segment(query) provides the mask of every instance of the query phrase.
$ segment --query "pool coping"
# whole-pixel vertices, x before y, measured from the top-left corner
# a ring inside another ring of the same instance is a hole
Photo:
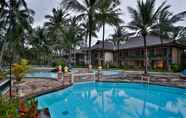
[[[107,81],[103,80],[97,80],[94,82],[103,83],[133,83],[138,84],[155,85],[167,87],[171,87],[175,88],[186,89],[186,87],[179,86],[167,84],[164,84],[151,82],[147,83],[149,82],[140,81],[142,82],[138,81],[132,81],[134,82],[128,81],[123,81],[119,80],[121,81],[117,80],[118,81],[106,80]],[[51,93],[66,89],[76,84],[70,84],[68,85],[64,85],[60,87],[55,88],[46,90],[45,91],[41,91],[36,93],[30,94],[19,98],[24,98],[22,99],[27,100],[37,97]]]
[[[186,87],[179,86],[167,84],[164,84],[151,82],[147,83],[149,82],[144,82],[140,81],[142,82],[138,81],[132,81],[134,82],[128,81],[120,81],[116,80],[118,81],[106,80],[108,81],[100,80],[96,80],[96,82],[107,83],[130,83],[141,84],[145,84],[149,85],[147,84],[151,85],[155,85],[167,87],[171,87],[175,88],[186,89]]]
[[[60,87],[55,88],[46,90],[45,91],[41,91],[36,93],[33,93],[19,98],[26,100],[32,99],[37,97],[51,93],[61,90],[68,88],[73,85],[71,84],[69,85],[64,85]]]

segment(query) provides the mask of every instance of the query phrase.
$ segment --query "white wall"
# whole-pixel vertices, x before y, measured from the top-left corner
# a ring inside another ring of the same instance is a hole
[[[113,63],[113,53],[111,52],[105,52],[105,56],[104,54],[105,58],[104,61],[105,59],[105,63]]]

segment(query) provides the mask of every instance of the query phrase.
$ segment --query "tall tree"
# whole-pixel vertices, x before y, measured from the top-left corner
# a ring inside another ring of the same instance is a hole
[[[98,23],[102,28],[102,43],[103,41],[102,50],[102,67],[104,64],[104,48],[105,32],[105,26],[106,24],[110,25],[115,26],[122,22],[123,21],[119,18],[120,12],[120,7],[119,9],[120,1],[118,0],[100,0],[98,6],[96,14],[96,20]]]
[[[76,46],[78,46],[80,42],[81,40],[82,42],[82,38],[84,34],[82,34],[82,31],[81,26],[82,25],[78,24],[78,20],[77,17],[73,17],[73,19],[72,17],[66,27],[62,32],[64,47],[64,49],[69,50],[69,64],[72,64],[72,57],[73,55],[71,54],[74,54],[74,63],[73,61],[74,65],[76,63],[75,60],[76,60],[75,57],[75,52]]]
[[[96,10],[99,0],[85,0],[81,1],[77,0],[63,0],[62,3],[62,5],[66,7],[68,9],[74,10],[80,13],[80,15],[78,16],[80,16],[85,20],[87,20],[88,29],[89,35],[88,34],[89,40],[89,57],[88,55],[89,60],[89,64],[91,64],[91,50],[92,36],[93,26],[95,19],[95,14]]]
[[[6,6],[4,12],[5,10],[3,18],[0,18],[5,20],[4,24],[5,28],[5,39],[4,44],[8,44],[7,45],[9,52],[14,52],[15,53],[17,52],[17,55],[19,55],[18,53],[19,53],[16,49],[21,46],[19,45],[21,44],[22,46],[24,42],[21,41],[23,40],[19,40],[22,38],[23,34],[28,32],[32,31],[32,29],[31,24],[33,23],[33,19],[34,11],[28,8],[26,2],[23,0],[8,0],[4,2],[6,2]],[[10,54],[8,55],[10,55],[16,56],[12,53]],[[2,53],[3,56],[4,51],[4,49]]]
[[[124,26],[117,25],[114,31],[114,34],[110,35],[113,37],[109,40],[111,40],[117,48],[117,57],[118,55],[117,60],[118,66],[121,66],[120,59],[120,50],[121,42],[127,41],[129,37],[130,36],[135,34],[133,33],[131,33],[127,32]]]
[[[59,38],[55,36],[59,35],[57,34],[61,32],[60,30],[64,28],[66,23],[68,23],[69,18],[69,14],[68,13],[66,10],[60,8],[60,9],[53,8],[52,13],[52,15],[47,15],[44,17],[48,20],[44,23],[44,26],[48,29],[48,33],[49,37],[54,38],[54,40],[58,40],[55,38]]]
[[[148,60],[147,43],[146,36],[153,30],[158,23],[157,24],[158,17],[160,13],[160,12],[165,6],[166,2],[164,2],[159,6],[158,6],[156,10],[155,5],[156,0],[138,0],[137,3],[137,9],[131,8],[133,7],[128,7],[129,13],[131,14],[132,20],[129,24],[129,28],[136,31],[136,33],[140,34],[143,38],[144,42],[144,74],[147,75],[148,67]]]

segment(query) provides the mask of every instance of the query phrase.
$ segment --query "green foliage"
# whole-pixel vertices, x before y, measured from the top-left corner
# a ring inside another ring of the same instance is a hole
[[[63,59],[59,59],[55,60],[52,64],[52,67],[59,67],[57,66],[61,65],[63,69],[65,67],[65,63]]]
[[[77,68],[81,68],[88,67],[86,65],[82,64],[78,64],[74,66]]]
[[[0,80],[3,80],[5,78],[5,74],[3,70],[0,69]]]
[[[19,103],[17,99],[10,99],[6,97],[0,96],[0,116],[1,118],[5,118],[9,117],[18,118],[18,111],[17,108],[18,110],[18,105]]]
[[[171,64],[171,70],[174,72],[180,72],[182,70],[182,66],[177,64]]]
[[[28,101],[22,101],[22,105],[19,106],[19,110],[21,107],[21,109],[27,111],[20,117],[27,118],[38,118],[39,112],[38,114],[37,107],[37,101],[36,101],[33,99],[32,99]]]
[[[12,72],[18,82],[22,80],[23,79],[25,75],[28,71],[30,68],[30,64],[29,66],[28,60],[24,59],[21,59],[19,63],[13,65],[12,68]]]

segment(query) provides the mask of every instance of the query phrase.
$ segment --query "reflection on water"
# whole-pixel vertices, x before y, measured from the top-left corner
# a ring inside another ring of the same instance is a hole
[[[114,84],[108,83],[104,84],[100,83],[90,83],[88,84],[76,85],[66,90],[57,92],[42,96],[38,98],[39,105],[39,109],[45,108],[49,108],[50,113],[52,118],[161,118],[186,118],[186,97],[184,94],[186,90],[183,89],[167,88],[156,86],[151,86],[147,87],[142,84]]]

